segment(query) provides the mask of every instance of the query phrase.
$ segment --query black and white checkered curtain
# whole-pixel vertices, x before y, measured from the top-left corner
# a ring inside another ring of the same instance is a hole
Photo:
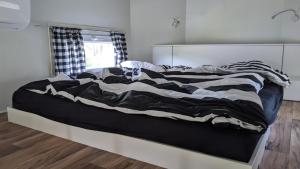
[[[122,62],[127,60],[128,58],[127,47],[125,35],[124,33],[116,32],[111,32],[110,34],[113,44],[115,48],[116,65],[119,66]]]
[[[75,77],[79,74],[85,71],[86,65],[85,58],[85,54],[82,34],[80,29],[67,28],[57,27],[53,27],[49,29],[52,31],[52,42],[54,55],[55,69],[55,73],[58,74],[63,73],[70,76]]]

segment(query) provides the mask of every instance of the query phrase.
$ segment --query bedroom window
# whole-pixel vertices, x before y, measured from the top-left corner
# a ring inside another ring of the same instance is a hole
[[[62,73],[72,77],[76,77],[83,72],[95,69],[120,66],[120,64],[128,59],[127,46],[126,42],[125,33],[112,31],[108,30],[103,31],[99,30],[90,30],[77,28],[65,27],[50,26],[49,29],[50,40],[50,44],[52,49],[51,54],[52,58],[51,62],[50,69],[52,75],[57,75]]]
[[[90,41],[84,41],[84,45],[86,60],[86,68],[87,70],[101,68],[110,67],[114,67],[116,62],[115,60],[114,47],[112,42],[91,41]]]
[[[111,38],[108,33],[104,32],[92,32],[88,31],[90,32],[83,32],[84,46],[86,61],[86,69],[88,70],[102,68],[108,67],[112,67],[116,66],[116,61],[114,49],[114,46],[112,42]]]

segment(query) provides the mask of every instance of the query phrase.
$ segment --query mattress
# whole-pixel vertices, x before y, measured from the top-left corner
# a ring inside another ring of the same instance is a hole
[[[82,104],[83,103],[69,101],[63,98],[59,98],[49,95],[41,95],[21,88],[14,93],[13,100],[13,107],[17,109],[33,113],[55,121],[87,129],[119,134],[148,140],[207,154],[239,161],[244,162],[249,162],[253,152],[262,134],[237,129],[213,127],[210,123],[199,123],[162,118],[152,117],[144,115],[132,115],[126,114],[113,110],[108,110]],[[275,120],[283,98],[283,88],[272,83],[268,83],[261,91],[259,95],[263,103],[264,111],[267,121],[270,125]]]

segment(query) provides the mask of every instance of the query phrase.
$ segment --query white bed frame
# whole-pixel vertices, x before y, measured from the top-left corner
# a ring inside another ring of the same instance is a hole
[[[279,70],[283,69],[284,44],[199,44],[195,45],[157,45],[153,47],[153,63],[157,65],[161,65],[163,64],[176,66],[181,65],[185,65],[193,67],[196,67],[204,65],[214,65],[219,66],[236,62],[240,61],[253,60],[261,60]]]
[[[50,120],[37,115],[12,108],[7,108],[9,122],[34,129],[40,131],[86,145],[118,154],[166,168],[173,169],[257,169],[262,159],[264,152],[266,143],[270,133],[270,129],[262,136],[257,145],[249,163],[240,162],[228,159],[216,157],[167,145],[145,140],[129,137],[121,135],[97,131],[89,130],[82,128],[72,126]]]
[[[10,122],[31,128],[83,144],[132,158],[170,169],[257,169],[262,159],[267,141],[270,133],[270,129],[261,137],[249,162],[247,163],[217,157],[201,153],[187,150],[167,145],[149,141],[125,136],[117,134],[89,130],[60,123],[47,119],[29,112],[26,112],[11,108],[8,108],[8,118]],[[153,62],[157,64],[180,65],[199,66],[208,64],[217,65],[227,64],[233,62],[254,59],[262,60],[280,70],[283,66],[284,44],[241,44],[213,45],[203,44],[201,45],[162,45],[154,46],[153,53]]]

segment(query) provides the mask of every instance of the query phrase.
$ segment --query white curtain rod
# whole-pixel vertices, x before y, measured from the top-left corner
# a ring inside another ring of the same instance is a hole
[[[112,31],[120,32],[116,30],[114,30],[111,28],[106,27],[102,27],[87,25],[74,24],[62,23],[50,22],[46,23],[38,22],[33,22],[32,24],[33,26],[42,27],[58,27],[75,28],[85,30],[97,31],[108,32],[114,32]]]

